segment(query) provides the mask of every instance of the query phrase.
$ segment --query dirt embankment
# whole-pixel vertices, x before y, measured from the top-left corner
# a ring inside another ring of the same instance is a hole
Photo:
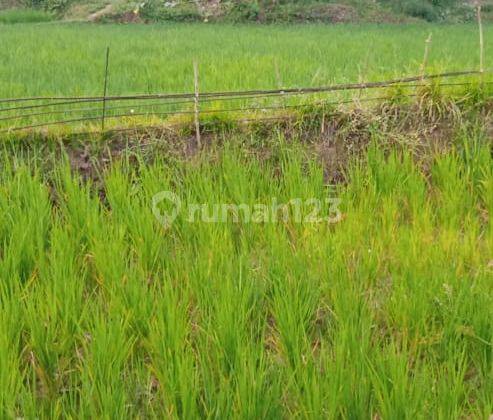
[[[87,179],[98,181],[99,174],[114,161],[138,155],[151,161],[158,156],[173,159],[192,159],[200,152],[212,151],[226,142],[243,142],[261,160],[271,153],[273,143],[278,143],[281,136],[285,141],[303,144],[311,155],[322,163],[327,181],[333,183],[345,182],[344,175],[348,163],[355,157],[363,156],[369,144],[377,138],[380,146],[385,150],[410,149],[425,171],[436,153],[443,153],[458,144],[467,130],[480,134],[481,139],[491,145],[493,158],[493,103],[483,103],[479,107],[461,108],[455,103],[443,103],[441,108],[419,104],[399,105],[383,103],[372,109],[356,109],[331,112],[321,108],[305,114],[286,114],[275,120],[201,121],[202,149],[198,148],[195,139],[194,127],[185,123],[171,126],[166,125],[109,130],[103,135],[99,132],[57,136],[52,133],[24,133],[4,142],[7,148],[11,147],[14,154],[23,153],[42,157],[53,156],[53,162],[59,162],[61,153],[68,155],[73,169]]]

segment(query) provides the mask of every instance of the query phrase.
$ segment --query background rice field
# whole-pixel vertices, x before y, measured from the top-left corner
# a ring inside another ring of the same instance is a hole
[[[393,79],[420,73],[424,54],[424,42],[431,32],[434,38],[428,60],[427,73],[436,73],[479,69],[478,31],[476,25],[325,25],[272,26],[192,25],[167,24],[155,25],[103,25],[50,23],[29,25],[21,24],[0,26],[0,36],[7,47],[0,52],[0,98],[43,96],[103,96],[106,47],[110,46],[109,78],[107,96],[117,95],[192,92],[194,88],[193,61],[199,62],[200,92],[317,87],[335,84]],[[47,106],[42,102],[0,103],[0,128],[2,132],[27,126],[44,131],[100,131],[102,104],[88,103]],[[202,120],[257,119],[282,113],[282,107],[299,107],[301,111],[311,104],[322,101],[330,106],[355,99],[393,97],[397,92],[376,90],[365,92],[360,90],[286,97],[201,102]],[[193,102],[170,104],[162,100],[142,101],[117,101],[108,104],[106,127],[152,126],[157,124],[190,121],[193,117]],[[463,87],[446,87],[441,94],[463,97],[470,93]],[[477,76],[441,80],[446,83],[478,82]],[[400,92],[398,96],[414,94],[413,90]],[[489,39],[491,30],[488,25],[485,36]],[[486,58],[491,50],[487,41]],[[46,126],[55,121],[63,124]],[[179,116],[169,115],[179,110]],[[484,80],[492,80],[487,73]]]
[[[186,25],[172,24],[150,25],[104,25],[47,23],[36,25],[0,25],[0,97],[17,97],[43,95],[101,95],[103,90],[105,52],[107,45],[111,48],[109,93],[115,95],[131,93],[193,92],[193,60],[197,59],[200,65],[201,91],[213,91],[318,86],[336,83],[375,80],[418,74],[424,53],[424,40],[433,32],[433,42],[429,59],[429,71],[479,69],[478,29],[476,25],[328,25],[269,26],[237,25]],[[493,45],[486,41],[486,66],[493,52]],[[493,39],[493,27],[485,26],[485,40]]]

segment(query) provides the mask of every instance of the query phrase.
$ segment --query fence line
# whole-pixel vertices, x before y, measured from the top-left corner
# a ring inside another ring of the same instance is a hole
[[[110,49],[108,46],[106,52],[105,68],[104,87],[103,91],[102,108],[101,130],[102,131],[104,131],[105,126],[106,104],[106,100],[108,84],[109,59]]]
[[[97,106],[90,108],[72,108],[53,111],[48,111],[24,114],[20,114],[13,116],[0,117],[0,121],[6,121],[39,116],[81,112],[96,112],[100,110]],[[107,111],[122,109],[135,108],[135,109],[167,106],[174,105],[193,104],[192,100],[185,100],[181,101],[158,102],[139,104],[133,104],[110,107],[106,107]],[[205,98],[200,100],[201,103],[218,102],[223,102],[236,100],[255,99],[264,99],[276,97],[276,95],[252,95],[240,97],[236,96],[216,98]],[[95,103],[92,101],[71,101],[62,103],[35,105],[36,106],[19,107],[3,109],[0,108],[0,113],[4,111],[36,109],[68,104],[91,103]],[[465,82],[461,83],[440,83],[439,87],[447,87],[470,86],[474,82]],[[422,84],[407,84],[401,86],[407,88],[414,88],[422,86]],[[493,82],[487,82],[486,85],[493,84]]]
[[[416,87],[408,83],[443,78],[448,78],[469,75],[477,75],[482,74],[478,71],[465,71],[461,72],[455,72],[424,76],[424,80],[421,76],[417,76],[380,82],[334,85],[325,87],[311,88],[301,88],[278,90],[264,90],[250,91],[205,93],[201,94],[201,102],[208,101],[230,100],[237,99],[259,97],[268,97],[290,95],[300,95],[351,90],[360,90],[389,87],[395,85],[400,85],[403,87]],[[187,93],[183,94],[157,94],[126,96],[84,97],[45,97],[10,99],[6,99],[0,100],[0,103],[10,103],[16,101],[53,100],[58,102],[19,106],[6,108],[0,108],[0,113],[12,111],[28,110],[55,106],[72,105],[84,103],[95,103],[111,101],[120,101],[162,99],[184,99],[191,102],[195,100],[195,93]]]
[[[160,94],[91,97],[43,97],[0,99],[0,104],[25,104],[36,101],[54,101],[49,103],[23,105],[4,108],[0,108],[0,113],[48,108],[55,107],[104,102],[104,119],[110,119],[145,116],[186,115],[191,114],[197,116],[197,111],[180,110],[163,112],[156,112],[152,110],[148,112],[135,112],[134,109],[157,108],[182,104],[189,104],[193,105],[196,101],[196,93]],[[338,84],[322,87],[258,90],[200,93],[200,102],[208,102],[258,99],[263,100],[290,95],[310,95],[320,93],[337,92],[357,90],[377,89],[396,86],[403,88],[414,88],[423,87],[425,79],[430,81],[454,78],[462,76],[476,76],[484,74],[479,71],[457,71],[437,74],[415,76],[383,81],[360,83]],[[200,114],[207,114],[273,110],[291,108],[299,108],[323,105],[334,105],[355,102],[353,99],[346,101],[342,100],[330,102],[324,101],[289,105],[249,106],[234,108],[200,110]],[[0,121],[12,121],[44,116],[64,114],[102,112],[100,107],[72,108],[67,109],[51,110],[0,117]],[[69,124],[79,122],[101,120],[102,116],[98,115],[44,122],[15,127],[0,129],[0,133],[11,132],[55,125]],[[106,107],[106,102],[144,101],[159,100],[160,102],[154,103],[132,104],[110,107]],[[450,82],[438,83],[439,87],[469,86],[475,82]],[[358,99],[356,102],[362,102],[389,99],[388,95],[379,97]],[[133,110],[129,113],[109,114],[107,112],[129,108]],[[403,94],[399,97],[411,97],[417,95]]]
[[[200,94],[201,98],[214,98],[234,96],[242,96],[256,94],[263,95],[280,94],[278,95],[293,94],[306,94],[348,90],[360,90],[383,87],[387,87],[400,84],[416,82],[423,80],[429,80],[481,74],[481,72],[476,70],[466,70],[464,71],[458,71],[441,73],[422,76],[414,76],[383,81],[359,83],[337,84],[320,87],[314,87],[260,90],[234,91],[204,92]],[[65,97],[55,96],[20,98],[10,98],[0,99],[0,103],[39,101],[62,101],[66,100],[75,101],[102,101],[104,98],[106,101],[125,100],[154,99],[181,99],[185,98],[193,100],[196,93],[184,93],[162,94],[135,95],[111,96],[73,96]]]
[[[317,106],[326,106],[353,103],[354,99],[343,101],[321,101],[304,104],[283,105],[256,107],[246,107],[208,110],[204,110],[199,113],[203,114],[215,114],[254,111],[277,110],[303,108]],[[28,129],[39,128],[54,125],[60,125],[78,122],[97,120],[101,118],[100,116],[93,116],[74,119],[54,121],[47,122],[18,127],[13,127],[8,129],[0,130],[0,133],[5,132],[13,132]],[[105,119],[117,119],[130,117],[151,116],[187,115],[196,115],[195,109],[192,111],[178,111],[143,113],[130,113],[111,115],[107,115]],[[387,99],[387,96],[358,99],[358,102],[369,102]],[[400,95],[404,98],[414,97],[416,95]],[[256,120],[264,120],[264,118],[260,118]]]

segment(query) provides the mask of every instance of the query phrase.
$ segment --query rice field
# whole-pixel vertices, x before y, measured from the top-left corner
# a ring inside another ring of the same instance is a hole
[[[110,71],[109,94],[172,92],[192,92],[194,88],[192,61],[199,61],[201,91],[217,91],[319,86],[336,83],[376,80],[418,74],[423,60],[425,40],[433,33],[428,71],[478,70],[479,66],[478,35],[477,25],[329,25],[270,26],[192,25],[167,24],[155,25],[105,25],[48,23],[35,25],[0,25],[0,98],[45,95],[102,95],[106,46],[110,47]],[[488,40],[493,38],[493,27],[487,25],[485,29],[487,68],[493,53],[493,46]]]
[[[192,99],[173,101],[168,100],[110,101],[105,112],[108,123],[101,124],[102,103],[88,102],[47,105],[47,101],[27,102],[8,102],[1,99],[38,96],[102,96],[104,92],[106,48],[110,47],[109,72],[106,95],[190,93],[194,91],[194,61],[198,63],[198,83],[200,92],[235,91],[327,86],[331,84],[386,80],[421,74],[426,40],[432,33],[433,39],[427,61],[426,73],[437,73],[479,69],[478,31],[476,25],[363,25],[337,26],[317,25],[279,26],[186,25],[172,24],[150,25],[103,25],[48,23],[5,25],[0,26],[0,38],[7,47],[0,52],[0,133],[25,127],[54,131],[99,131],[101,126],[116,128],[181,122],[193,119],[194,108]],[[327,105],[374,97],[392,97],[396,92],[377,90],[364,92],[360,90],[278,98],[257,97],[243,100],[201,100],[202,121],[209,119],[257,119],[276,114],[276,109],[288,107],[302,110],[314,103]],[[469,93],[461,87],[448,86],[441,94],[462,98]],[[444,83],[478,82],[477,76],[441,80]],[[486,42],[486,67],[489,63],[490,44]],[[493,38],[488,25],[485,31],[485,39]],[[486,73],[484,80],[492,81],[491,73]],[[415,94],[412,90],[400,94]]]
[[[484,85],[467,88],[461,100],[452,101],[432,86],[423,87],[411,102],[389,101],[381,106],[331,114],[324,109],[309,109],[290,125],[258,124],[248,127],[226,121],[216,130],[204,130],[203,147],[194,146],[194,132],[186,127],[158,138],[154,131],[133,132],[121,138],[97,135],[76,138],[68,131],[0,135],[0,418],[140,418],[327,419],[492,418],[493,405],[493,169],[489,89]],[[113,25],[49,23],[1,25],[0,98],[46,95],[102,95],[105,49],[110,46],[109,94],[191,92],[194,85],[192,62],[199,61],[201,91],[215,91],[319,86],[336,83],[378,80],[418,74],[424,53],[424,40],[433,32],[428,71],[479,69],[478,33],[475,25],[347,25],[343,26]],[[493,39],[492,27],[485,27],[485,39]],[[493,51],[486,42],[486,67]]]
[[[104,195],[97,184],[86,183],[61,160],[47,173],[34,162],[42,156],[23,158],[4,153],[0,184],[1,298],[0,327],[0,409],[3,418],[424,418],[487,418],[493,411],[493,223],[493,168],[488,143],[480,135],[468,134],[456,150],[434,158],[425,172],[407,151],[381,152],[376,138],[363,159],[348,166],[348,184],[328,188],[322,165],[297,143],[274,136],[269,154],[254,156],[241,143],[259,141],[230,138],[226,146],[212,148],[192,159],[178,160],[157,157],[152,164],[132,163],[131,154],[103,174]],[[278,205],[299,199],[300,207],[276,208],[265,218],[246,218],[249,207],[271,204],[274,196]],[[214,215],[213,203],[244,205],[236,213],[228,208],[226,217]],[[162,219],[176,206],[175,195],[182,203],[175,219]]]

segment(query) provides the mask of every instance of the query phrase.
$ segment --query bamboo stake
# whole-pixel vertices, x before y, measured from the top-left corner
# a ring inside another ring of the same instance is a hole
[[[275,59],[274,63],[275,75],[278,89],[282,90],[283,89],[283,85],[280,71],[279,66],[277,59]]]
[[[194,105],[195,127],[196,139],[197,147],[201,149],[200,119],[199,118],[199,74],[198,65],[197,61],[194,61]]]
[[[108,45],[106,52],[105,74],[103,96],[102,109],[101,131],[104,132],[105,128],[106,106],[106,99],[107,93],[108,79],[109,59],[109,55],[110,49]]]
[[[281,93],[283,90],[283,84],[279,67],[277,59],[275,59],[274,63],[275,73],[277,84],[277,86]],[[281,101],[284,107],[285,105],[286,107],[286,101],[282,94],[281,97]]]
[[[425,79],[428,62],[429,54],[431,46],[432,38],[432,33],[430,33],[426,41],[425,42],[425,50],[423,60],[421,67],[421,82]]]
[[[480,62],[480,67],[481,79],[483,79],[484,69],[484,38],[482,21],[481,14],[481,5],[478,1],[477,8],[477,16],[479,32]]]

